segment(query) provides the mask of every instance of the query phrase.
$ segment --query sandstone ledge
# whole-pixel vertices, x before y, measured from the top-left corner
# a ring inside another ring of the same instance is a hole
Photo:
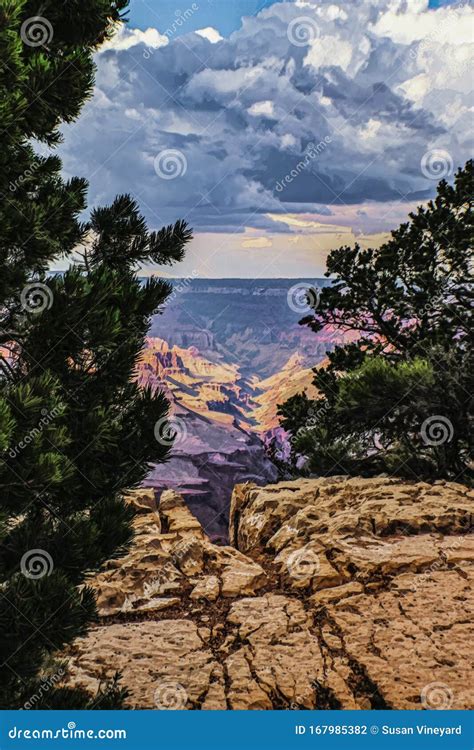
[[[472,669],[474,542],[472,532],[472,492],[457,483],[413,483],[385,478],[367,479],[337,477],[284,482],[262,488],[246,484],[235,487],[231,510],[231,548],[213,545],[177,493],[164,492],[157,509],[151,489],[131,493],[130,500],[138,509],[135,545],[124,559],[110,562],[107,568],[90,582],[97,592],[101,623],[70,649],[71,663],[70,683],[96,687],[101,679],[121,670],[124,684],[130,689],[129,707],[169,709],[452,708],[472,708],[469,686]]]

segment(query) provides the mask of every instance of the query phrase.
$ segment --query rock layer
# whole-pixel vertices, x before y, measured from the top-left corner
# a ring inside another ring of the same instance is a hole
[[[261,488],[250,484],[237,486],[232,499],[230,535],[233,547],[214,546],[177,493],[164,492],[156,509],[153,491],[137,491],[129,497],[138,510],[135,545],[124,559],[110,562],[106,569],[90,581],[97,593],[101,623],[71,648],[70,682],[92,688],[119,669],[130,692],[129,705],[136,708],[229,709],[391,708],[471,708],[472,700],[469,694],[473,613],[474,541],[472,534],[472,492],[455,483],[411,483],[387,478],[367,479],[332,478],[285,482]]]

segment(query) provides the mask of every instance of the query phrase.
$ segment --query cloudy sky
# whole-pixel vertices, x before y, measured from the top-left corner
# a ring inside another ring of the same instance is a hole
[[[472,58],[474,9],[468,4],[421,0],[295,0],[277,3],[270,0],[172,0],[132,0],[128,25],[97,55],[97,90],[76,124],[65,129],[62,155],[66,174],[84,175],[90,180],[90,205],[106,204],[120,191],[134,194],[153,229],[183,217],[195,228],[195,239],[184,263],[174,267],[172,275],[214,277],[317,277],[323,274],[327,253],[332,247],[351,243],[377,244],[418,204],[433,195],[438,178],[448,177],[472,155]]]

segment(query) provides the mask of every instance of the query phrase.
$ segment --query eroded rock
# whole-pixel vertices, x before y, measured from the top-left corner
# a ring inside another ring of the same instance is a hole
[[[122,559],[110,561],[103,572],[91,578],[88,583],[96,590],[99,616],[107,617],[167,608],[186,602],[191,589],[199,591],[209,586],[209,578],[216,581],[211,587],[218,594],[229,597],[253,594],[266,583],[267,577],[260,564],[233,548],[213,545],[203,531],[202,527],[186,506],[181,496],[170,490],[162,494],[158,511],[153,490],[138,490],[127,496],[128,501],[140,511],[134,522],[135,540],[130,552]]]
[[[94,629],[85,639],[78,639],[75,644],[71,680],[94,690],[97,686],[97,678],[111,678],[117,669],[123,673],[123,682],[131,691],[130,707],[145,709],[177,709],[200,708],[210,690],[211,679],[222,682],[222,672],[210,649],[206,648],[195,623],[185,618],[135,623],[114,624]],[[211,695],[214,708],[225,708],[225,700],[219,701],[214,688]]]
[[[367,479],[335,477],[282,483],[261,488],[246,484],[235,488],[231,512],[231,540],[235,546],[223,547],[212,544],[179,495],[166,491],[156,507],[154,493],[140,490],[128,497],[138,510],[135,544],[125,558],[113,561],[90,581],[98,596],[100,624],[72,646],[70,683],[96,687],[101,679],[120,670],[130,693],[129,706],[137,708],[229,709],[394,708],[471,708],[470,686],[473,609],[474,541],[472,531],[472,493],[459,484],[438,482],[432,485],[385,478]]]

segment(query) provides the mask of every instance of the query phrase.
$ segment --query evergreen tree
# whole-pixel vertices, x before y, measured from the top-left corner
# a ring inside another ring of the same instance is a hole
[[[435,199],[417,210],[379,249],[342,247],[329,253],[327,275],[333,283],[308,299],[320,298],[312,313],[300,322],[317,332],[334,325],[339,331],[356,333],[358,338],[354,343],[338,347],[330,354],[327,368],[315,372],[314,382],[321,396],[315,402],[299,394],[279,408],[283,426],[292,433],[295,453],[307,458],[305,470],[322,474],[342,473],[371,475],[385,471],[408,477],[443,478],[471,481],[473,365],[472,332],[473,164],[472,160],[456,174],[454,185],[441,180]]]
[[[92,52],[113,30],[127,1],[85,0],[81,5],[64,0],[41,6],[47,18],[30,20],[40,15],[39,5],[23,0],[0,0],[0,114],[4,143],[0,156],[0,427],[0,708],[16,708],[28,703],[35,708],[108,708],[119,705],[125,693],[116,681],[101,688],[96,697],[47,680],[64,666],[54,654],[84,632],[97,615],[93,592],[83,581],[107,559],[123,553],[132,538],[132,510],[123,502],[123,489],[139,485],[152,462],[164,461],[170,448],[155,440],[154,425],[166,419],[168,404],[163,395],[140,390],[134,381],[135,367],[152,317],[172,291],[168,283],[154,278],[142,285],[136,273],[141,263],[169,264],[180,260],[191,235],[184,222],[150,233],[133,199],[120,195],[111,206],[93,211],[88,223],[82,226],[77,218],[85,206],[85,180],[62,181],[58,156],[38,156],[32,139],[54,146],[59,142],[58,126],[75,118],[93,86]],[[65,274],[47,277],[49,263],[70,254],[81,242],[82,256]]]

